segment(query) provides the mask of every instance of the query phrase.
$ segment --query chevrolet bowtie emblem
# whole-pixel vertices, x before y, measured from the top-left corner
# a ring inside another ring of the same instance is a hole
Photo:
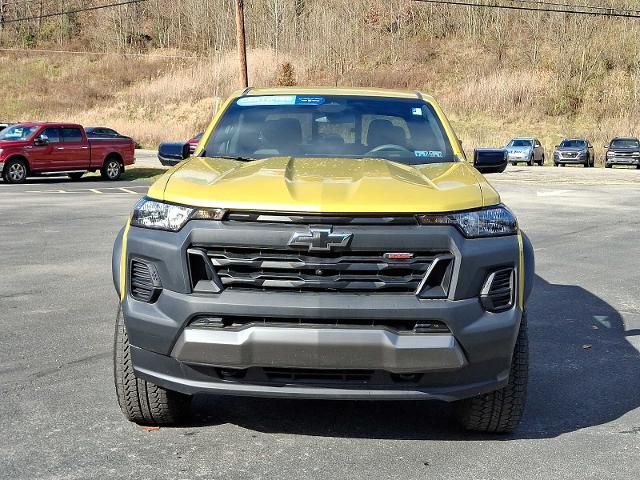
[[[310,226],[309,232],[297,232],[292,235],[288,245],[291,247],[302,247],[308,249],[308,251],[318,251],[327,252],[331,251],[332,247],[347,247],[353,236],[353,233],[334,233],[332,227]]]

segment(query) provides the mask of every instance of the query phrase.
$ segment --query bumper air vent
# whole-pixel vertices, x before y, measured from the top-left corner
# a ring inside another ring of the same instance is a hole
[[[255,326],[266,327],[307,328],[356,329],[384,329],[399,334],[418,334],[441,333],[450,333],[449,328],[442,322],[434,320],[387,320],[365,319],[333,319],[311,318],[283,318],[236,316],[226,316],[222,317],[212,316],[198,316],[188,325],[192,328],[239,330]]]
[[[514,277],[514,269],[509,268],[499,270],[489,274],[481,291],[480,299],[483,306],[487,311],[496,312],[507,310],[513,306],[514,300],[514,288],[515,284]]]
[[[187,251],[189,271],[192,291],[195,293],[219,293],[222,289],[222,284],[217,274],[212,265],[211,261],[207,255],[203,250],[190,248]]]
[[[312,369],[274,368],[263,368],[264,373],[270,382],[276,382],[310,384],[316,383],[321,384],[337,383],[342,384],[369,384],[374,372],[371,370],[334,370]]]
[[[154,265],[138,259],[132,259],[130,266],[130,293],[133,298],[140,301],[148,303],[153,303],[158,297],[162,289],[160,278]]]

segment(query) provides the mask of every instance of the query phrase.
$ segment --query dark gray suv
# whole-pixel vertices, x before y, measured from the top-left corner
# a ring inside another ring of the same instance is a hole
[[[582,165],[585,167],[594,167],[595,163],[595,156],[593,146],[589,140],[577,138],[575,139],[564,139],[556,148],[553,155],[553,161],[555,166],[564,166],[567,164],[575,164]]]

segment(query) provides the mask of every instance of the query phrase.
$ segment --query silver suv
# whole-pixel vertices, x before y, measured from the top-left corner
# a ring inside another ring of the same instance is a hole
[[[509,142],[505,148],[508,154],[508,160],[512,165],[516,165],[518,163],[527,163],[530,167],[537,163],[541,166],[544,164],[545,157],[544,148],[538,139],[534,138],[514,138]]]

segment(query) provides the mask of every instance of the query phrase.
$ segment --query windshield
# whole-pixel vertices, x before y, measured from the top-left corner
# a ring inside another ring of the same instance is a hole
[[[611,142],[610,148],[639,148],[640,146],[640,142],[636,139],[616,139]]]
[[[419,164],[456,161],[446,134],[433,107],[421,100],[351,96],[278,95],[274,96],[252,96],[242,97],[234,101],[225,112],[204,150],[203,156],[229,156],[256,159],[278,156],[362,158],[366,157],[383,158],[406,164]]]
[[[5,129],[0,132],[0,140],[15,140],[19,141],[28,139],[38,128],[35,126],[13,126]]]
[[[563,148],[585,148],[586,146],[586,142],[582,140],[565,140],[561,142],[560,147]]]
[[[532,145],[532,141],[530,140],[516,139],[513,139],[508,146],[517,147],[531,147]]]

